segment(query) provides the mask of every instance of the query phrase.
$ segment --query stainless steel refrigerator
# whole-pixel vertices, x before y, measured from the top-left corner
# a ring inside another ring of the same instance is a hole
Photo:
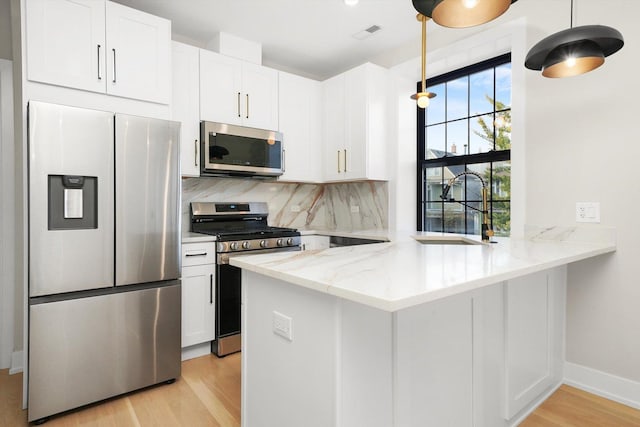
[[[180,376],[181,291],[180,286],[180,228],[179,123],[31,101],[28,108],[29,204],[29,325],[28,360],[28,420],[32,421],[150,385],[175,379]]]

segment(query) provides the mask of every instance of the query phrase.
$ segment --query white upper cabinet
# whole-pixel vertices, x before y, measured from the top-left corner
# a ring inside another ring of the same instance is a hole
[[[200,119],[209,121],[247,126],[257,128],[272,130],[278,130],[278,74],[276,70],[243,61],[213,52],[200,50]]]
[[[280,71],[279,76],[279,115],[280,131],[283,135],[284,159],[284,173],[279,179],[283,181],[306,182],[321,182],[322,178],[321,95],[321,86],[320,82]]]
[[[169,104],[171,93],[171,22],[155,16],[111,2],[107,1],[106,6],[107,73],[107,93],[114,95],[157,102],[165,104]]]
[[[387,137],[386,114],[388,87],[388,73],[384,68],[367,63],[323,82],[324,120],[324,180],[329,181],[352,180],[388,180],[386,166],[387,159],[386,144]]]
[[[171,21],[104,0],[26,0],[27,79],[34,81],[165,104],[169,103],[171,94],[170,59]]]
[[[105,41],[105,5],[103,1],[54,0],[27,0],[26,5],[27,78],[30,80],[104,93],[106,78],[105,53],[107,48]]]
[[[199,49],[192,46],[172,41],[172,89],[171,112],[172,120],[181,122],[181,176],[200,176],[199,111]]]

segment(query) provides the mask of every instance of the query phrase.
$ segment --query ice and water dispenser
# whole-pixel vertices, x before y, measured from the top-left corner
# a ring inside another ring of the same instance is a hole
[[[48,175],[48,230],[96,229],[98,223],[97,194],[98,188],[97,177],[69,175]]]

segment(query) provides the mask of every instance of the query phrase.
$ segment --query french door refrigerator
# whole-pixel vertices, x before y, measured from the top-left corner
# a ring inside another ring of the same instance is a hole
[[[180,228],[179,123],[31,101],[28,110],[29,200],[29,324],[28,355],[28,420],[32,421],[153,384],[173,380],[180,376],[180,353],[181,309],[179,232]]]

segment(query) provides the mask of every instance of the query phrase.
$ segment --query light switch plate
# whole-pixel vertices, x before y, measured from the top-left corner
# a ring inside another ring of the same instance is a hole
[[[301,211],[301,209],[299,205],[291,205],[290,210],[292,212],[297,213]]]
[[[576,222],[596,223],[600,223],[600,202],[576,202]]]
[[[351,213],[359,213],[360,209],[359,210],[359,205],[351,205],[350,208]]]

